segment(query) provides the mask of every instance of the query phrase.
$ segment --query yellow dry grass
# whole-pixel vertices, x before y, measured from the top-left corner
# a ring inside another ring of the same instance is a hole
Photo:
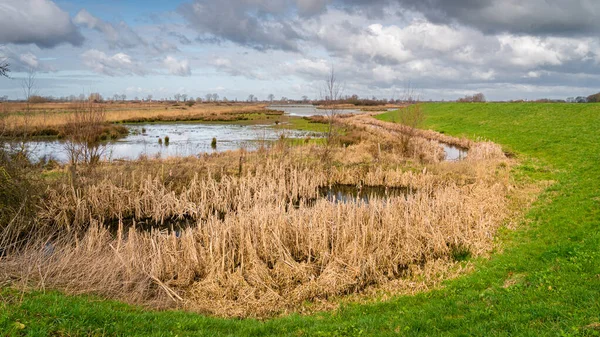
[[[153,119],[157,118],[172,119],[180,118],[185,119],[196,117],[225,114],[247,113],[262,110],[266,105],[241,103],[196,104],[190,107],[182,103],[176,105],[164,103],[105,103],[100,105],[106,112],[106,121],[111,122],[118,122],[146,118]],[[9,128],[20,128],[25,127],[35,129],[62,126],[68,123],[70,117],[81,103],[45,103],[37,104],[15,103],[1,103],[0,112],[4,117],[4,121]]]
[[[284,142],[273,148],[252,153],[234,152],[192,158],[105,164],[92,173],[80,175],[77,189],[65,181],[52,187],[39,214],[40,223],[59,231],[60,235],[33,241],[21,251],[0,260],[0,279],[19,279],[30,286],[58,288],[73,293],[93,293],[160,308],[182,308],[222,316],[265,317],[302,309],[306,301],[327,302],[342,296],[383,288],[409,291],[420,290],[450,275],[460,254],[481,255],[491,250],[494,234],[509,215],[508,196],[514,188],[509,174],[511,162],[495,144],[468,143],[471,152],[468,161],[457,163],[439,162],[437,137],[453,144],[466,144],[466,141],[425,133],[429,138],[415,138],[414,144],[428,145],[414,157],[408,158],[394,148],[395,127],[372,122],[366,138],[352,146],[332,149],[331,161],[321,161],[323,148],[317,146],[287,147]],[[372,199],[368,202],[333,203],[319,196],[319,187],[335,184],[405,187],[413,192],[404,196]],[[155,227],[149,231],[139,230],[148,223]],[[166,228],[186,224],[177,232]],[[384,136],[389,144],[382,151],[381,143]]]

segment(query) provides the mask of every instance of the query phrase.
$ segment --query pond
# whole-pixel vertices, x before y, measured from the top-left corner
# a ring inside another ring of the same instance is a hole
[[[347,203],[360,202],[368,204],[371,199],[387,199],[397,197],[405,197],[415,191],[405,187],[368,186],[363,186],[359,187],[354,185],[335,184],[331,186],[323,186],[319,188],[319,195],[329,201],[336,203]]]
[[[237,150],[243,147],[249,150],[257,149],[260,145],[278,139],[283,135],[288,138],[319,137],[312,132],[276,129],[269,126],[254,125],[208,124],[175,123],[171,124],[148,124],[124,125],[129,128],[130,133],[127,137],[107,143],[102,156],[104,160],[130,160],[137,159],[142,156],[166,158],[176,156],[180,157],[207,153]],[[68,155],[65,142],[58,141],[38,141],[26,142],[32,158],[36,160],[43,158],[56,160],[60,162],[68,162]],[[214,136],[217,140],[216,150],[212,148],[211,143]],[[165,136],[169,136],[169,144],[165,145]],[[160,138],[162,141],[162,145],[158,143]]]
[[[329,110],[322,109],[318,109],[313,105],[272,105],[267,107],[267,109],[282,111],[291,116],[308,117],[318,115],[322,116],[326,116]],[[361,111],[356,109],[336,109],[335,112],[336,114],[340,114],[361,113]]]
[[[468,153],[468,150],[466,149],[451,145],[443,143],[442,142],[443,149],[444,147],[445,156],[445,160],[448,161],[458,161],[462,160],[466,158]]]

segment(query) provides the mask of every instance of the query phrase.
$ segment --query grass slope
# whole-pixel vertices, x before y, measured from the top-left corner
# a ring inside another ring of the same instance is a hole
[[[447,283],[445,288],[413,296],[404,296],[382,303],[363,305],[358,304],[346,305],[338,311],[305,317],[295,315],[263,322],[252,320],[225,320],[178,312],[152,312],[122,304],[86,296],[65,296],[55,292],[22,294],[8,289],[0,290],[0,330],[8,336],[63,335],[109,335],[200,336],[279,335],[302,336],[391,335],[428,336],[447,335],[600,336],[600,105],[532,104],[424,104],[427,127],[453,135],[463,135],[473,138],[482,137],[503,144],[506,150],[516,153],[524,163],[515,174],[536,179],[553,179],[556,183],[545,192],[528,214],[528,223],[515,231],[504,230],[500,235],[502,250],[490,259],[476,260],[476,272]],[[394,111],[378,117],[384,120],[393,120]]]

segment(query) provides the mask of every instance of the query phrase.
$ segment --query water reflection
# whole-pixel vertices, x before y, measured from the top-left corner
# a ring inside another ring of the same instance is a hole
[[[267,109],[282,111],[291,116],[307,117],[312,116],[318,115],[322,116],[326,116],[329,110],[323,109],[318,109],[312,105],[272,105],[267,107]],[[362,111],[355,109],[336,109],[335,112],[337,114],[342,114],[359,113]]]
[[[466,158],[468,153],[468,150],[466,149],[451,145],[442,143],[443,149],[444,147],[445,156],[445,160],[448,161],[458,161],[462,160]]]
[[[355,185],[336,184],[331,186],[324,186],[319,188],[319,192],[320,196],[331,202],[338,203],[347,203],[360,202],[368,204],[373,199],[387,199],[397,197],[405,197],[412,192],[409,188],[405,187],[368,186],[364,186],[358,187]]]
[[[243,147],[249,150],[253,150],[274,140],[278,139],[283,135],[288,138],[302,138],[310,136],[314,138],[315,134],[311,132],[292,130],[280,130],[268,126],[252,125],[248,126],[236,125],[208,124],[195,124],[176,123],[172,124],[146,124],[126,125],[131,133],[125,138],[112,142],[107,143],[101,158],[108,160],[121,159],[130,160],[137,159],[142,156],[166,158],[176,156],[189,156],[204,153],[220,152],[231,150],[237,150]],[[68,152],[64,141],[33,141],[26,144],[33,160],[38,160],[42,158],[52,159],[62,162],[68,162]],[[213,137],[217,140],[216,149],[211,146]],[[169,145],[165,145],[164,138],[169,136]],[[159,145],[159,139],[164,140]]]

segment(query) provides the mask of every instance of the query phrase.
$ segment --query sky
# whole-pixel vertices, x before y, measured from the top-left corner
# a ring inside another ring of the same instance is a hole
[[[345,95],[400,99],[409,88],[424,100],[452,100],[481,91],[490,100],[533,99],[545,98],[562,99],[573,96],[586,96],[600,91],[600,10],[596,0],[233,0],[127,1],[123,0],[0,0],[0,58],[10,63],[12,79],[0,79],[0,96],[23,99],[22,81],[30,70],[35,73],[39,95],[56,97],[100,92],[105,98],[123,94],[128,98],[169,98],[178,93],[200,98],[212,92],[229,99],[245,100],[250,94],[265,100],[271,93],[277,97],[317,99],[332,67]]]

